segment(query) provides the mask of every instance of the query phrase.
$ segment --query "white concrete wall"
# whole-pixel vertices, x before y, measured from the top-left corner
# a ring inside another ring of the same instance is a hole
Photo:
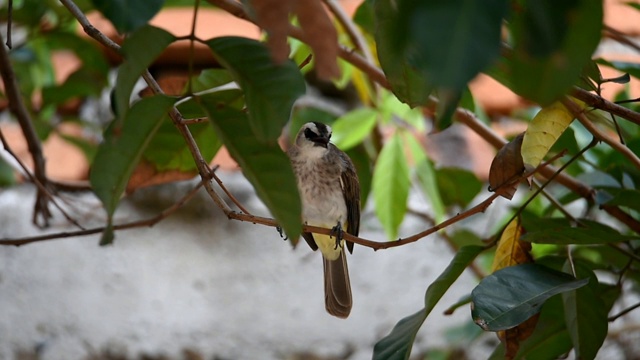
[[[411,245],[376,252],[357,246],[349,261],[354,300],[353,311],[347,321],[334,318],[324,311],[321,254],[311,252],[303,240],[294,251],[289,243],[281,240],[273,228],[227,220],[203,193],[182,210],[154,227],[118,232],[114,246],[98,247],[98,235],[49,241],[18,247],[0,247],[0,359],[13,359],[16,351],[40,346],[42,359],[79,359],[106,349],[134,356],[141,354],[165,354],[177,359],[184,348],[194,349],[208,358],[215,356],[226,359],[281,359],[300,352],[339,357],[354,351],[350,359],[370,359],[374,343],[387,334],[398,321],[421,308],[426,287],[446,268],[452,255],[446,244],[434,235]],[[444,344],[443,330],[471,320],[468,307],[459,310],[451,317],[442,316],[442,311],[472,289],[476,281],[468,274],[463,274],[423,326],[414,351]],[[30,223],[34,192],[30,185],[0,191],[0,239],[39,233]],[[118,222],[155,214],[185,193],[191,184],[183,183],[137,195],[132,202],[124,202],[117,215]],[[223,180],[252,211],[265,215],[265,210],[240,173],[222,173]],[[70,198],[82,210],[74,214],[81,223],[98,224],[103,211],[92,196],[84,195]],[[363,216],[362,237],[383,240],[384,235],[369,209]],[[408,216],[400,233],[408,235],[429,227]],[[50,231],[73,230],[62,217],[57,216]]]

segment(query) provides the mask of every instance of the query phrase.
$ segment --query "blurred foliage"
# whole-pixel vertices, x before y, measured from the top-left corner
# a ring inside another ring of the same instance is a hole
[[[567,155],[554,160],[555,165],[594,190],[590,199],[554,183],[543,192],[529,192],[536,199],[525,203],[527,196],[516,196],[502,218],[490,220],[483,229],[439,230],[458,250],[449,267],[426,290],[424,308],[400,321],[394,329],[374,346],[374,359],[408,359],[417,332],[435,305],[465,269],[474,268],[477,276],[487,275],[469,297],[449,306],[452,312],[471,301],[475,319],[488,330],[521,329],[528,334],[503,333],[491,358],[556,358],[572,350],[581,359],[594,359],[604,340],[612,307],[624,296],[640,292],[639,234],[601,210],[615,205],[634,223],[640,222],[640,169],[616,149],[602,143],[588,149],[592,136],[559,101],[577,87],[599,95],[603,84],[638,82],[640,64],[590,58],[601,40],[603,3],[598,0],[551,1],[517,0],[470,1],[364,0],[352,19],[373,59],[382,70],[391,89],[376,85],[369,72],[343,59],[336,62],[343,74],[332,82],[319,82],[313,77],[318,58],[299,68],[318,47],[311,42],[327,34],[310,34],[305,42],[289,38],[290,60],[274,64],[268,43],[236,37],[201,39],[219,66],[194,74],[178,93],[140,99],[132,92],[141,75],[177,37],[147,23],[161,8],[195,5],[187,0],[76,1],[82,11],[98,10],[127,36],[122,47],[123,62],[115,68],[106,59],[105,50],[81,33],[74,17],[58,1],[14,0],[11,60],[22,95],[42,141],[66,122],[81,126],[89,134],[97,127],[102,127],[104,141],[67,135],[62,138],[81,148],[92,165],[90,182],[111,218],[141,161],[158,174],[196,174],[194,156],[166,113],[174,104],[186,119],[208,118],[189,127],[205,161],[211,161],[223,145],[242,167],[245,175],[292,241],[298,239],[300,205],[291,168],[277,141],[285,128],[289,142],[303,123],[318,120],[333,126],[333,141],[348,153],[357,167],[364,203],[368,197],[389,240],[402,236],[401,225],[405,217],[416,212],[407,204],[411,192],[419,193],[430,209],[423,217],[438,223],[473,206],[485,194],[486,181],[466,169],[448,167],[426,149],[430,133],[448,131],[461,107],[486,123],[487,115],[468,89],[468,83],[482,71],[538,107],[516,114],[529,124],[521,145],[514,146],[509,156],[520,157],[515,175],[566,150]],[[614,137],[620,137],[636,158],[640,152],[640,126],[618,116],[578,103],[591,121]],[[64,108],[111,92],[112,118],[103,122],[70,113]],[[352,96],[342,109],[295,101],[305,92],[304,78],[335,94]],[[62,51],[79,59],[79,67],[60,81],[50,57]],[[12,168],[0,157],[0,187],[15,184]],[[625,89],[614,100],[636,113],[640,107]],[[505,268],[491,268],[491,255],[499,238],[498,255],[507,259]],[[356,46],[344,26],[336,26],[341,45],[351,48]],[[520,264],[510,250],[516,243],[532,263]],[[621,74],[611,79],[603,79],[598,66],[614,68]],[[455,353],[433,348],[424,356],[443,359]],[[522,229],[503,234],[504,226],[516,223]],[[594,277],[595,270],[606,274],[613,282]],[[6,5],[0,11],[1,21],[9,20]],[[114,233],[107,231],[102,243],[111,242]],[[109,85],[109,73],[117,72],[115,83]],[[536,320],[518,328],[533,314]],[[489,239],[481,230],[493,229]],[[629,11],[638,11],[637,4],[630,4]],[[164,181],[179,179],[170,175]]]

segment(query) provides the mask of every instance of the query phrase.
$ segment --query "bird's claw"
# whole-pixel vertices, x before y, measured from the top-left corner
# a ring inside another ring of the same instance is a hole
[[[343,232],[342,227],[340,222],[338,222],[336,226],[333,227],[330,233],[330,237],[334,237],[335,235],[336,240],[334,250],[338,249],[340,245],[343,238]]]
[[[286,241],[287,239],[288,241],[288,237],[284,233],[282,227],[278,226],[276,226],[276,230],[277,230],[281,238]]]

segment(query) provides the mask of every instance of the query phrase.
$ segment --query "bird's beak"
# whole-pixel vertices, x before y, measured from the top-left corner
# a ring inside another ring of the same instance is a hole
[[[327,137],[320,136],[315,138],[312,141],[314,142],[314,146],[321,146],[325,148],[328,148],[329,138]]]

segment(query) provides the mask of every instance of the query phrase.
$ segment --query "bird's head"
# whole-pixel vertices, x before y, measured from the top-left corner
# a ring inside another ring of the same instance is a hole
[[[303,148],[308,148],[310,147],[314,148],[319,147],[323,149],[327,149],[332,133],[331,127],[319,122],[309,122],[302,126],[296,138],[296,145]]]

